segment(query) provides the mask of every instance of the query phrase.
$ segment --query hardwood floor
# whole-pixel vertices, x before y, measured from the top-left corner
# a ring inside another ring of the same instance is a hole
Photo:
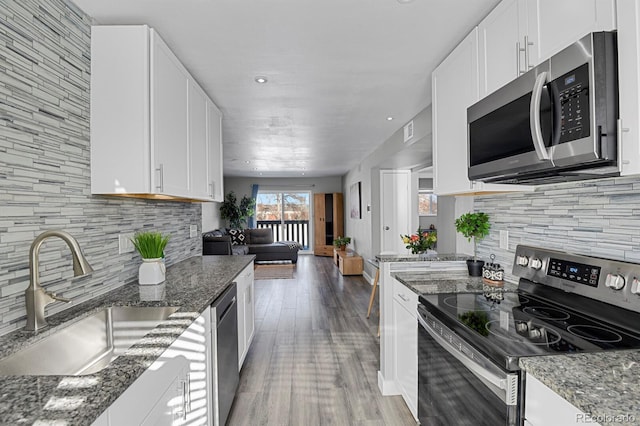
[[[366,316],[371,287],[361,276],[342,277],[330,257],[304,256],[299,258],[293,280],[255,280],[256,333],[240,375],[240,383],[229,418],[229,425],[416,425],[401,396],[382,397],[377,385],[377,372],[379,368],[379,347],[377,333],[377,306],[367,320]]]

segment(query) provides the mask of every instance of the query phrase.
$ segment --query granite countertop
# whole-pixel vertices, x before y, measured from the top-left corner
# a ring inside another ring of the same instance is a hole
[[[84,318],[107,306],[177,306],[178,310],[107,367],[98,373],[81,376],[0,376],[0,424],[31,424],[90,425],[152,364],[233,281],[238,274],[253,260],[255,256],[206,256],[190,258],[168,268],[164,288],[156,286],[139,286],[136,281],[62,312],[46,318],[50,326],[37,335],[20,330],[0,337],[0,357],[6,356],[66,326],[68,321]]]
[[[519,363],[520,367],[579,409],[597,419],[634,419],[627,424],[636,424],[640,419],[640,407],[637,402],[638,388],[638,374],[637,367],[640,363],[640,351],[613,351],[594,353],[588,353],[520,358]],[[625,423],[609,420],[600,423]],[[557,374],[560,370],[564,374]]]
[[[517,284],[505,281],[502,287],[488,285],[484,283],[481,277],[470,277],[466,271],[449,271],[399,272],[391,274],[394,278],[419,295],[426,294],[455,293],[483,293],[487,291],[493,291],[514,292],[518,288]]]
[[[380,262],[416,262],[423,261],[427,262],[440,261],[465,261],[471,257],[469,255],[459,254],[445,254],[438,253],[431,255],[420,255],[416,254],[396,255],[376,255],[376,259]]]

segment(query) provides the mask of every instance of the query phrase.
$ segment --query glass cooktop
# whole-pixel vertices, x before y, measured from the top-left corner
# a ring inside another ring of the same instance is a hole
[[[420,296],[420,301],[431,315],[500,365],[513,366],[518,357],[550,354],[640,348],[640,337],[619,326],[587,316],[573,309],[547,301],[535,295],[519,291],[514,293],[500,292],[480,294],[458,293],[427,295]],[[621,310],[624,314],[634,315],[638,314],[625,310]]]

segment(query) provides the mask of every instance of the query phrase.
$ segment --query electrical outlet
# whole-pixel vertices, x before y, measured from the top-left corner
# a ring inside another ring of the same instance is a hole
[[[129,253],[134,251],[134,247],[132,241],[131,243],[131,238],[133,238],[134,234],[132,233],[121,233],[123,234],[119,234],[119,254]]]
[[[198,230],[197,225],[190,225],[190,238],[194,238],[198,236],[197,235]]]
[[[509,239],[508,230],[500,230],[500,248],[503,249],[507,249],[508,251],[509,245]]]

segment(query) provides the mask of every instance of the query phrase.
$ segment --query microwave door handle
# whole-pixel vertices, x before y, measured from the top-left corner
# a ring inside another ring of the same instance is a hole
[[[547,72],[541,72],[537,77],[533,88],[531,101],[530,104],[530,128],[535,150],[539,160],[550,160],[549,154],[544,144],[541,130],[540,107],[543,88],[546,82]]]
[[[505,375],[506,377],[502,378],[488,371],[465,356],[458,351],[449,347],[449,343],[442,337],[433,330],[428,325],[420,315],[418,315],[418,320],[420,324],[437,343],[451,355],[464,365],[468,369],[477,376],[487,381],[499,389],[507,391],[507,398],[509,399],[510,394],[513,394],[512,389],[514,382],[512,375]],[[512,404],[510,400],[508,405],[516,405]]]

